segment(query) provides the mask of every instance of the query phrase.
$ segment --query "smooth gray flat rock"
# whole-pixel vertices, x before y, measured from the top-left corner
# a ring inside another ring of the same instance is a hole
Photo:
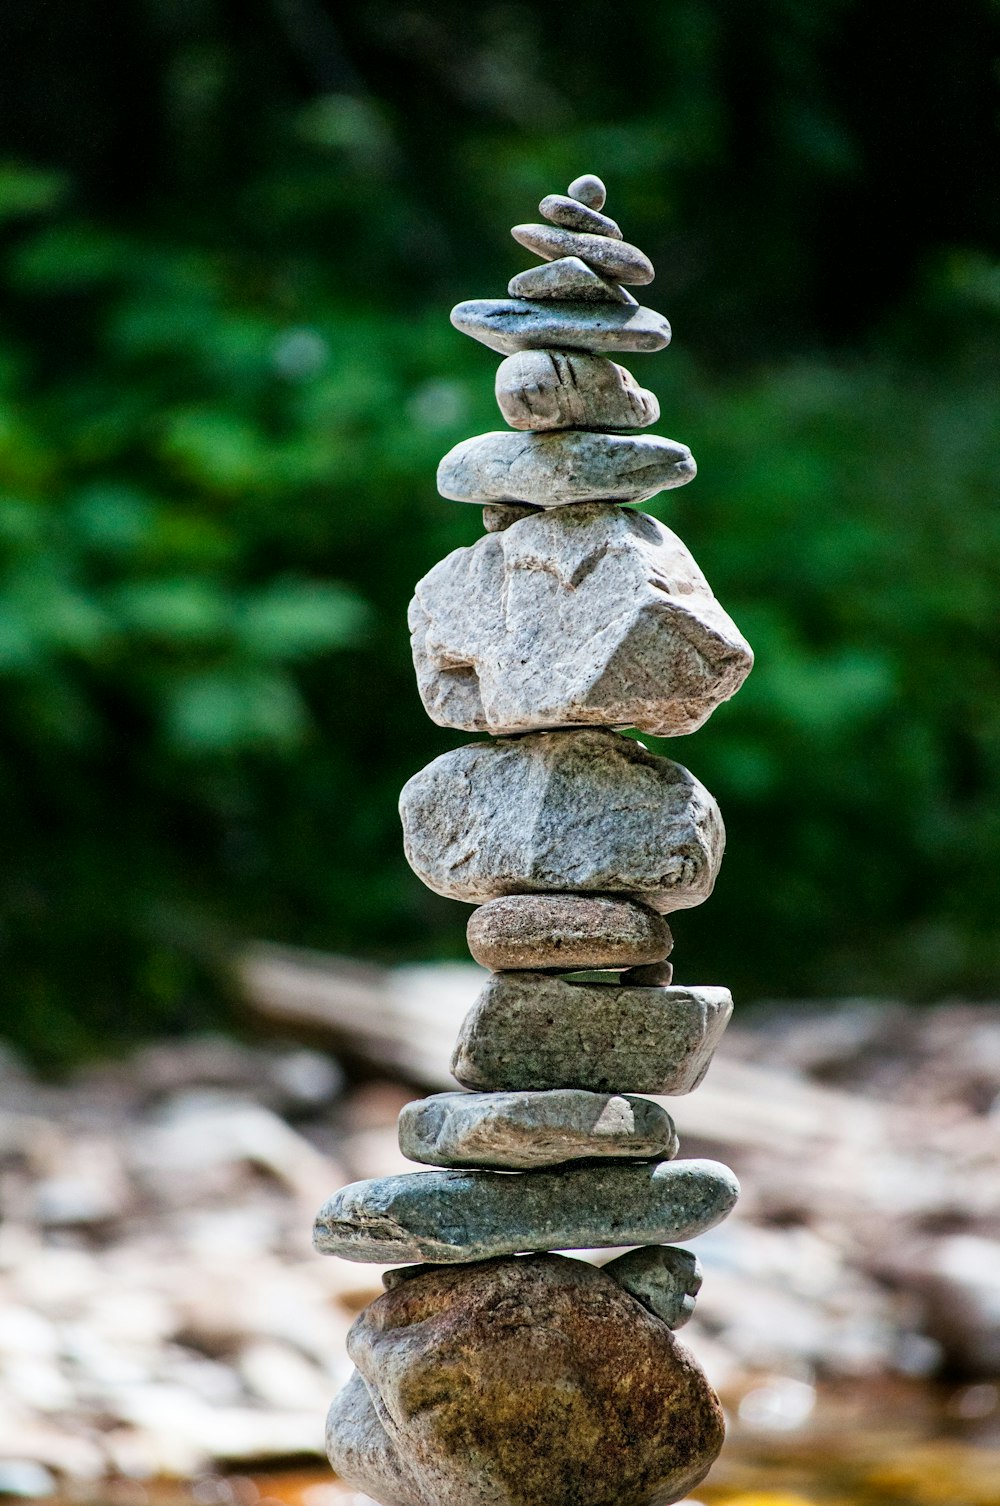
[[[664,960],[656,963],[638,965],[627,969],[619,975],[618,982],[623,986],[656,987],[669,987],[673,981],[673,965],[668,961]]]
[[[630,894],[663,913],[698,905],[710,895],[724,850],[725,832],[717,804],[707,790],[683,766],[649,753],[636,741],[607,730],[595,729],[533,734],[501,742],[468,744],[438,757],[408,781],[400,795],[406,857],[418,877],[435,892],[478,905],[501,895],[537,892]]]
[[[596,235],[539,224],[523,224],[512,227],[511,234],[518,243],[549,261],[568,256],[578,256],[599,273],[613,281],[631,285],[644,285],[650,283],[655,275],[652,263],[639,248],[627,242],[611,238],[603,234]]]
[[[598,235],[622,240],[622,232],[614,220],[596,210],[590,208],[571,196],[552,194],[543,198],[539,205],[539,211],[543,218],[555,225],[565,229]]]
[[[604,896],[561,894],[526,894],[499,897],[478,908],[467,923],[467,941],[473,958],[491,971],[552,969],[565,970],[630,968],[664,960],[672,949],[672,935],[664,918],[648,907],[627,899]]]
[[[590,1158],[674,1159],[679,1143],[669,1114],[649,1099],[565,1089],[542,1092],[496,1093],[441,1093],[406,1105],[399,1116],[399,1142],[402,1153],[412,1160],[435,1166],[488,1168],[519,1171]]]
[[[600,352],[617,351],[652,352],[668,346],[671,336],[670,325],[662,315],[640,305],[598,304],[587,302],[534,302],[523,299],[478,299],[461,302],[451,311],[451,323],[459,330],[504,355],[525,349],[556,348]]]
[[[679,1095],[693,1091],[703,1079],[733,1010],[729,990],[716,987],[626,987],[610,983],[569,981],[565,978],[536,972],[508,972],[492,976],[463,1022],[452,1059],[452,1073],[463,1086],[479,1091],[538,1091],[566,1085],[597,1092]]]
[[[633,1250],[604,1265],[601,1269],[672,1330],[676,1330],[688,1322],[694,1311],[703,1276],[700,1262],[692,1251],[672,1246],[648,1246]]]
[[[724,1220],[736,1202],[740,1187],[733,1173],[720,1163],[706,1160],[574,1165],[507,1175],[488,1171],[432,1170],[357,1182],[342,1189],[319,1211],[313,1239],[318,1251],[358,1262],[390,1263],[423,1260],[451,1264],[522,1252],[658,1243],[694,1237]]]
[[[567,194],[588,207],[598,211],[602,209],[606,201],[606,188],[603,182],[598,176],[591,174],[585,174],[574,179],[567,189]]]
[[[440,725],[502,735],[569,726],[633,727],[653,735],[671,737],[691,733],[740,688],[753,663],[752,649],[714,596],[705,577],[680,539],[656,519],[617,507],[584,505],[536,512],[445,557],[417,584],[408,617],[415,674],[427,715]]]
[[[530,268],[512,277],[508,284],[508,292],[511,298],[629,304],[635,306],[637,301],[620,285],[600,276],[578,257],[567,257]]]
[[[656,421],[661,413],[655,394],[641,387],[626,369],[604,357],[576,352],[536,350],[519,352],[504,359],[497,371],[494,390],[504,420],[515,429],[535,431],[568,428],[625,429],[643,428]]]
[[[569,430],[540,433],[488,432],[460,442],[443,457],[437,470],[437,486],[442,497],[481,505],[490,501],[523,502],[547,508],[609,500],[625,504],[645,501],[661,491],[684,485],[695,477],[696,465],[687,445],[656,435],[628,435]]]

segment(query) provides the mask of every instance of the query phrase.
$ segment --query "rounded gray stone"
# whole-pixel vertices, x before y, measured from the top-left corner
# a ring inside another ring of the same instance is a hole
[[[527,503],[543,507],[555,507],[610,500],[625,504],[646,501],[661,491],[687,484],[696,475],[696,466],[688,446],[657,435],[629,435],[570,430],[526,434],[495,431],[462,440],[443,457],[437,471],[437,490],[447,499],[478,504],[494,501]]]
[[[461,1085],[477,1091],[541,1091],[564,1085],[599,1092],[680,1095],[693,1091],[704,1077],[733,1010],[730,993],[719,987],[629,987],[612,983],[575,981],[539,972],[511,972],[492,975],[463,1022],[450,1068]]]
[[[710,895],[724,851],[725,833],[718,806],[707,790],[683,766],[651,754],[637,742],[603,728],[532,734],[500,742],[465,745],[438,757],[408,781],[399,797],[406,856],[416,875],[437,894],[478,904],[505,894],[564,892],[630,894],[663,913],[698,905]]]
[[[669,987],[673,980],[673,965],[668,961],[661,961],[630,967],[621,973],[618,980],[621,986],[657,987]]]
[[[602,209],[606,201],[606,187],[600,178],[592,174],[586,174],[578,177],[570,184],[567,190],[568,195],[588,207],[597,211]]]
[[[512,227],[511,234],[519,244],[548,260],[577,255],[597,272],[613,281],[631,285],[646,285],[656,276],[651,261],[639,248],[625,241],[614,239],[604,234],[597,235],[540,224],[523,224]]]
[[[592,302],[637,305],[634,297],[618,284],[600,276],[578,257],[565,257],[530,268],[512,277],[508,284],[508,292],[511,298]]]
[[[660,417],[659,403],[653,393],[641,387],[624,367],[604,357],[576,352],[536,350],[514,353],[500,364],[495,379],[495,395],[504,419],[513,429],[538,431],[565,428],[630,429],[646,427]]]
[[[313,1238],[317,1251],[358,1262],[391,1263],[424,1260],[452,1264],[523,1252],[657,1243],[690,1238],[715,1226],[729,1214],[740,1193],[736,1177],[725,1165],[709,1160],[568,1165],[555,1169],[506,1174],[491,1171],[431,1170],[357,1182],[342,1189],[319,1211]]]
[[[603,1271],[672,1330],[682,1327],[692,1317],[703,1277],[700,1261],[691,1251],[673,1246],[649,1246],[633,1250],[602,1266]]]
[[[551,223],[568,230],[594,234],[621,240],[622,232],[614,220],[583,204],[572,196],[553,194],[543,198],[539,205],[539,213]]]
[[[666,921],[654,910],[626,899],[586,895],[556,894],[504,896],[490,901],[475,911],[467,923],[467,940],[473,959],[493,971],[536,969],[621,969],[652,962],[659,963],[671,953],[672,937]]]
[[[399,1142],[402,1153],[413,1161],[436,1166],[525,1170],[589,1158],[674,1159],[679,1143],[670,1116],[657,1104],[645,1098],[593,1093],[574,1089],[558,1089],[545,1092],[437,1094],[405,1106],[399,1117]]]
[[[636,304],[532,301],[517,298],[467,300],[455,306],[450,317],[455,328],[504,355],[520,350],[552,347],[595,352],[619,351],[654,352],[670,344],[670,325],[662,315]]]

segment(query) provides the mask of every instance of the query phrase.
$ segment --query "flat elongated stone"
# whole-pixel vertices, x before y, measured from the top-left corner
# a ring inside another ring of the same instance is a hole
[[[319,1211],[313,1240],[318,1251],[354,1261],[384,1263],[426,1260],[449,1264],[521,1252],[656,1243],[693,1237],[723,1221],[734,1205],[740,1190],[734,1174],[720,1163],[704,1160],[574,1165],[504,1176],[490,1171],[439,1170],[411,1173],[354,1183],[342,1189]]]
[[[525,224],[512,227],[511,234],[517,242],[547,260],[577,255],[596,271],[614,281],[630,285],[650,284],[655,275],[652,263],[639,248],[625,241],[613,239],[603,234],[597,235],[562,229],[542,224]]]
[[[399,797],[406,856],[417,876],[436,893],[478,904],[505,894],[557,892],[631,894],[663,913],[698,905],[710,895],[724,850],[725,834],[718,806],[706,789],[681,765],[651,754],[634,740],[597,728],[576,731],[529,734],[514,740],[466,745],[438,757],[408,781]]]
[[[692,1316],[703,1278],[701,1264],[692,1251],[672,1246],[648,1246],[630,1251],[602,1267],[605,1273],[671,1329],[681,1328]]]
[[[497,1093],[442,1093],[406,1105],[399,1116],[399,1142],[402,1153],[414,1161],[437,1166],[525,1170],[589,1158],[673,1159],[679,1146],[673,1123],[663,1109],[649,1099],[593,1093],[568,1088],[545,1092]]]
[[[543,198],[539,205],[539,213],[551,223],[566,229],[622,240],[622,233],[616,222],[607,216],[585,205],[571,196],[552,194]]]
[[[636,966],[625,970],[620,975],[618,981],[621,986],[658,987],[669,987],[673,980],[673,966],[668,960],[655,963]]]
[[[538,1091],[566,1085],[598,1092],[680,1095],[693,1091],[703,1079],[732,1012],[732,999],[727,989],[714,987],[628,987],[607,983],[584,983],[536,972],[508,972],[492,976],[463,1022],[452,1059],[452,1074],[467,1088],[490,1091]]]
[[[543,507],[555,507],[596,501],[643,502],[661,491],[688,483],[696,473],[696,465],[687,446],[661,436],[609,434],[571,430],[525,434],[496,431],[468,438],[455,446],[441,459],[437,474],[438,491],[448,499],[479,504],[493,501],[525,502]]]
[[[602,180],[594,174],[586,174],[578,177],[569,185],[567,192],[570,197],[574,198],[588,207],[598,211],[602,209],[606,200],[606,189]]]
[[[629,304],[635,306],[637,301],[620,285],[600,276],[578,257],[567,257],[530,268],[512,277],[508,284],[508,292],[511,298]]]
[[[631,726],[661,737],[692,733],[739,688],[754,662],[751,648],[715,598],[702,572],[678,537],[652,517],[616,507],[585,505],[538,512],[445,557],[417,584],[409,612],[413,658],[419,690],[429,717],[440,725],[504,735],[563,726]]]
[[[669,926],[656,911],[632,901],[600,896],[562,894],[506,896],[492,900],[472,913],[467,926],[468,945],[474,959],[493,971],[536,969],[615,969],[664,960],[673,947]]]
[[[620,429],[643,428],[656,421],[660,414],[659,404],[653,393],[639,386],[634,377],[624,368],[604,357],[581,353],[541,350],[519,352],[506,358],[498,367],[494,390],[504,420],[517,430],[543,430],[569,428]]]
[[[348,1351],[357,1369],[329,1412],[327,1442],[331,1463],[342,1480],[389,1506],[661,1506],[688,1494],[704,1476],[722,1446],[722,1411],[699,1367],[669,1330],[596,1266],[554,1255],[534,1255],[421,1272],[393,1286],[360,1314],[348,1335]]]
[[[521,350],[553,347],[594,352],[618,351],[653,352],[670,344],[670,324],[662,315],[638,305],[597,304],[585,302],[534,302],[523,299],[482,299],[460,302],[451,312],[451,322],[456,328],[498,352],[508,354]]]

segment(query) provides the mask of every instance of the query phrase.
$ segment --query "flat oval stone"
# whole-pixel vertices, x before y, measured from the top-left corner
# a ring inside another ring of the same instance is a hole
[[[640,899],[662,913],[694,906],[709,897],[722,859],[726,835],[717,804],[707,790],[680,764],[651,754],[636,741],[599,727],[580,730],[530,734],[514,739],[465,745],[440,756],[408,780],[399,797],[406,855],[415,873],[434,892],[476,904],[507,894],[560,892],[625,894]]]
[[[410,1173],[353,1183],[337,1192],[320,1211],[314,1228],[315,1249],[353,1261],[387,1264],[420,1260],[451,1264],[522,1252],[657,1243],[691,1238],[715,1226],[728,1215],[740,1194],[736,1176],[721,1163],[705,1160],[574,1165],[505,1175],[488,1171],[439,1170]]]
[[[578,232],[540,224],[524,224],[512,227],[511,234],[517,242],[547,260],[570,256],[578,256],[596,271],[611,280],[629,285],[646,285],[656,276],[652,263],[639,248],[627,242],[606,236]]]
[[[673,966],[668,960],[631,967],[620,974],[618,981],[623,986],[656,987],[669,987],[673,980]]]
[[[546,1092],[494,1093],[442,1093],[406,1105],[399,1116],[399,1145],[403,1154],[414,1161],[437,1166],[525,1170],[589,1158],[674,1159],[678,1149],[677,1133],[668,1114],[650,1099],[594,1093],[573,1089],[559,1089]]]
[[[622,232],[615,221],[570,196],[552,194],[543,198],[539,205],[539,211],[544,219],[562,228],[580,232],[594,234],[621,240]]]
[[[641,387],[624,367],[602,356],[554,350],[520,351],[502,361],[496,373],[495,394],[504,419],[513,429],[540,431],[565,428],[612,429],[641,429],[657,421],[661,412],[655,394]]]
[[[569,186],[567,192],[569,196],[577,200],[586,206],[597,211],[602,209],[606,201],[606,189],[602,180],[595,175],[588,174],[577,177]]]
[[[326,1434],[330,1461],[341,1480],[388,1506],[644,1506],[662,1506],[688,1494],[705,1475],[723,1443],[722,1411],[701,1370],[673,1334],[602,1271],[587,1262],[548,1254],[531,1256],[423,1270],[382,1294],[356,1318],[346,1341],[356,1370],[330,1410]]]
[[[597,896],[560,894],[503,896],[488,902],[473,913],[467,925],[468,946],[474,959],[493,971],[557,968],[564,969],[615,969],[664,960],[672,948],[672,937],[666,921],[654,910],[629,900]]]
[[[477,1091],[541,1091],[564,1085],[599,1092],[680,1095],[693,1091],[703,1079],[733,1010],[729,990],[715,987],[624,987],[613,983],[579,982],[537,972],[507,972],[491,977],[462,1024],[450,1069],[461,1084]]]
[[[604,1265],[602,1270],[672,1330],[682,1327],[692,1317],[703,1277],[700,1261],[691,1251],[673,1246],[649,1246],[633,1250]]]
[[[654,311],[635,304],[621,305],[584,302],[534,302],[523,299],[482,299],[460,302],[451,312],[451,322],[457,329],[504,355],[520,350],[554,347],[565,349],[600,352],[613,351],[654,352],[669,345],[671,334],[669,321]]]
[[[622,303],[637,306],[634,297],[618,284],[600,276],[578,257],[566,257],[530,268],[513,276],[507,286],[510,297],[527,299]]]
[[[493,501],[524,502],[543,507],[557,507],[597,501],[615,501],[628,504],[647,500],[664,490],[687,484],[696,474],[697,467],[688,446],[661,436],[609,434],[574,430],[524,434],[495,431],[469,438],[454,446],[441,460],[436,474],[439,494],[451,500],[480,504]]]

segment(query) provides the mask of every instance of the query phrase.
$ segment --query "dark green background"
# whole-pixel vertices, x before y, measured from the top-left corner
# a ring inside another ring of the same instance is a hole
[[[476,6],[189,0],[6,0],[0,15],[3,332],[0,347],[0,813],[5,847],[0,894],[4,1032],[51,1063],[128,1037],[225,1018],[224,956],[248,938],[269,938],[386,959],[462,956],[465,909],[426,893],[404,865],[394,801],[406,776],[460,739],[428,723],[413,686],[404,620],[412,582],[443,553],[479,535],[479,513],[435,496],[436,460],[455,440],[496,425],[492,354],[452,331],[446,313],[457,298],[498,294],[528,258],[507,230],[583,170],[606,177],[610,212],[659,268],[648,301],[672,319],[675,345],[632,366],[662,399],[661,431],[690,444],[701,466],[696,484],[649,507],[684,537],[759,655],[747,687],[696,736],[663,746],[706,781],[723,805],[731,846],[712,902],[675,920],[679,977],[732,984],[739,997],[884,991],[912,998],[989,993],[997,973],[1000,842],[997,610],[1000,274],[997,175],[998,8],[988,0],[898,5],[859,0]]]

